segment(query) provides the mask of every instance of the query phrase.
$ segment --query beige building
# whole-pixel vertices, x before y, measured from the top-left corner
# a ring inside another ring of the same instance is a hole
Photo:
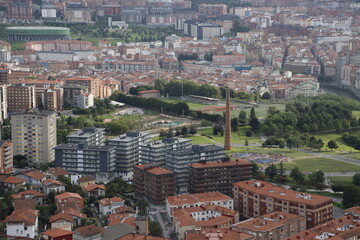
[[[231,229],[240,232],[248,234],[254,236],[254,240],[266,240],[270,239],[275,240],[280,240],[282,239],[298,233],[306,229],[306,217],[288,213],[283,212],[275,211],[274,212],[263,215],[259,217],[252,218],[233,225]]]
[[[36,107],[36,101],[35,86],[33,85],[20,84],[16,84],[7,87],[8,111],[9,112],[22,112]]]
[[[25,112],[13,114],[11,117],[11,127],[14,155],[25,155],[27,158],[30,164],[37,164],[50,162],[55,160],[54,152],[53,148],[57,145],[56,140],[56,116],[55,112],[49,111],[37,111],[33,109]]]

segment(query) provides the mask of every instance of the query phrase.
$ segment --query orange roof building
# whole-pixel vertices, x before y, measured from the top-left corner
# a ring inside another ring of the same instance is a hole
[[[212,205],[203,205],[203,206],[178,209],[174,211],[174,217],[173,215],[175,230],[178,234],[179,239],[184,239],[185,237],[186,231],[198,229],[214,228],[230,228],[234,224],[239,221],[239,215],[237,211],[232,210],[220,206]]]
[[[331,198],[323,196],[299,192],[283,188],[269,182],[254,180],[235,183],[233,185],[234,203],[235,209],[239,211],[241,216],[248,218],[260,216],[273,211],[278,211],[305,216],[307,221],[307,228],[310,228],[326,222],[332,219],[333,215],[333,202]]]

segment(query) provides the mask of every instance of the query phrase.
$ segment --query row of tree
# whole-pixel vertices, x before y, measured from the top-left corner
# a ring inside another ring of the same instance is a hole
[[[138,95],[138,91],[151,90],[159,90],[163,96],[178,97],[192,95],[197,95],[207,97],[216,98],[220,98],[220,90],[216,87],[209,84],[198,84],[197,82],[188,80],[174,80],[168,81],[164,79],[157,79],[154,84],[154,86],[144,85],[130,88],[129,93],[133,95]]]

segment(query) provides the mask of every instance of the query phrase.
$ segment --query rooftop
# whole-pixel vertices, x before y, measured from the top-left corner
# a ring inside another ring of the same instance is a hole
[[[188,194],[186,194],[175,196],[171,196],[167,197],[167,202],[171,205],[182,205],[186,204],[205,203],[215,201],[230,201],[233,199],[232,198],[219,192],[210,192],[206,193]]]
[[[248,181],[245,181],[234,183],[233,186],[249,190],[247,191],[255,192],[262,195],[266,195],[274,198],[278,198],[290,201],[298,202],[306,204],[316,205],[318,204],[322,204],[326,202],[332,202],[332,199],[328,197],[317,195],[306,193],[298,192],[280,187],[274,184],[268,182],[256,180],[252,180]]]
[[[45,232],[43,232],[43,235],[46,235],[52,238],[56,238],[68,235],[72,235],[74,233],[66,230],[60,229],[53,229]]]
[[[101,233],[101,229],[94,224],[90,225],[89,225],[74,229],[76,230],[74,231],[82,236],[91,236]]]
[[[218,167],[232,166],[241,165],[250,165],[252,164],[244,160],[242,160],[236,159],[238,160],[230,161],[224,161],[200,163],[196,163],[190,164],[191,167],[196,168],[201,168]]]
[[[259,217],[249,219],[238,223],[234,225],[235,229],[240,229],[244,228],[253,230],[254,231],[267,231],[276,228],[285,224],[296,220],[305,219],[303,216],[301,216],[284,212],[276,211],[263,215]]]

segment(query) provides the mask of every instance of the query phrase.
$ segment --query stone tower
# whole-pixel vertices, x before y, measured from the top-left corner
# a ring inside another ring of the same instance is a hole
[[[228,88],[226,88],[226,106],[225,123],[225,142],[224,146],[225,150],[231,150],[231,118],[230,101],[230,89]]]

